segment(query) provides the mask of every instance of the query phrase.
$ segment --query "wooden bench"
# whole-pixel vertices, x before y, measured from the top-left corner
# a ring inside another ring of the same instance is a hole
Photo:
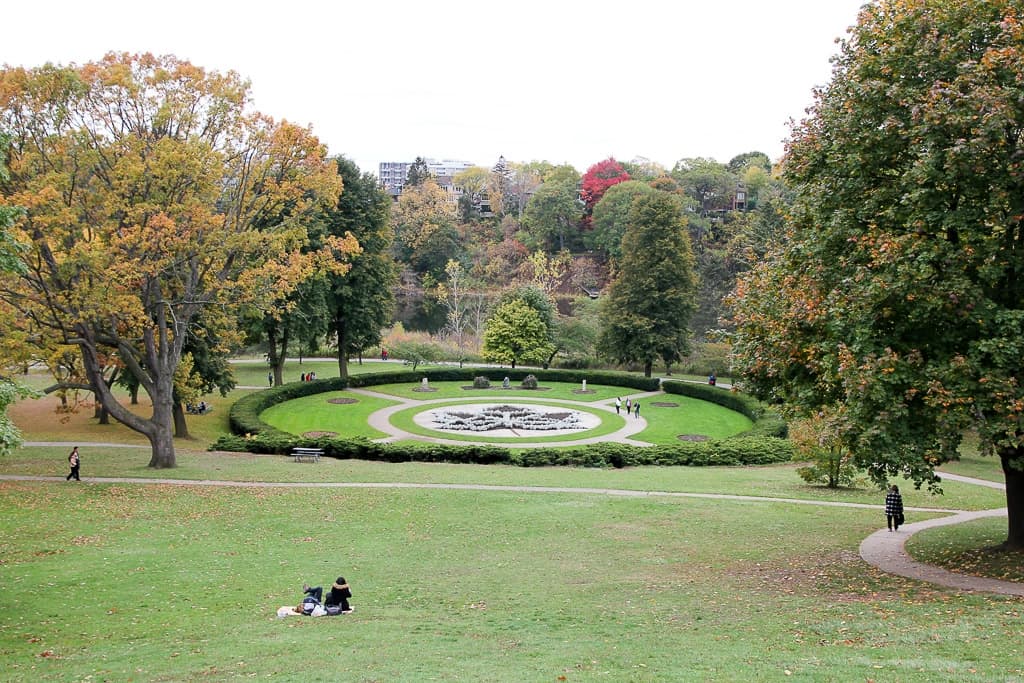
[[[295,462],[302,462],[303,460],[307,460],[311,462],[318,462],[320,457],[323,456],[323,449],[315,448],[293,447],[291,455]]]

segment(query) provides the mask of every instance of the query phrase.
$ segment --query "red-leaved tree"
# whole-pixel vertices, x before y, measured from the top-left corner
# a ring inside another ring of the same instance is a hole
[[[607,190],[614,185],[632,179],[620,163],[610,157],[591,166],[582,177],[580,196],[585,205],[584,214],[581,224],[582,229],[589,229],[594,206],[601,200]]]

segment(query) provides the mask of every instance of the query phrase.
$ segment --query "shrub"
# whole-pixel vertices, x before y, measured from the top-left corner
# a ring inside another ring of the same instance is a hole
[[[490,380],[485,376],[476,376],[473,380],[473,387],[476,389],[486,389],[490,388]]]
[[[524,389],[537,389],[538,385],[537,377],[533,374],[529,374],[522,380],[521,387]]]

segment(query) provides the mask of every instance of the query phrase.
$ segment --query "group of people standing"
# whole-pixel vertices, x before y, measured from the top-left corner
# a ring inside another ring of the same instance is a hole
[[[625,403],[625,412],[627,416],[632,412],[637,419],[640,415],[640,402],[632,400],[630,397],[627,397]],[[616,397],[614,405],[617,414],[621,414],[622,402],[621,397]]]

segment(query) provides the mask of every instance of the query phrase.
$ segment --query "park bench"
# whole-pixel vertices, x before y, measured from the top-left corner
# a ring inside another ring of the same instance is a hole
[[[318,462],[320,457],[323,456],[323,449],[317,448],[293,447],[291,455],[295,462],[302,462],[303,460],[307,460],[311,462]]]

